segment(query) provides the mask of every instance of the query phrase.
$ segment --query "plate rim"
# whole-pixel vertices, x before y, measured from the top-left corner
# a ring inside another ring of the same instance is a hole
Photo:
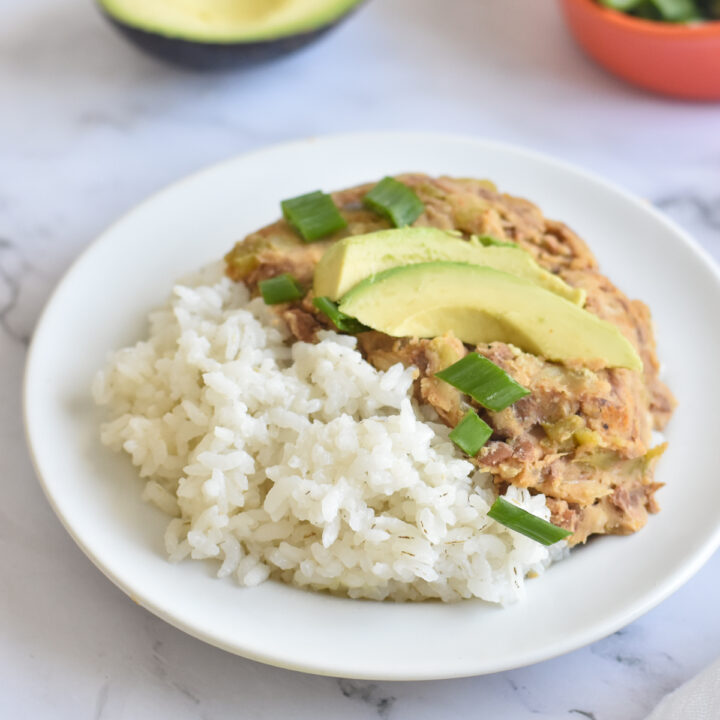
[[[686,251],[691,253],[709,270],[720,290],[720,269],[708,251],[685,230],[650,203],[597,174],[543,152],[519,145],[463,134],[415,131],[407,132],[393,130],[340,133],[298,138],[290,141],[265,145],[200,168],[160,188],[124,212],[91,241],[67,267],[49,295],[35,324],[25,362],[22,384],[23,425],[26,443],[35,475],[47,500],[66,531],[91,562],[116,586],[132,600],[174,627],[202,641],[236,655],[273,666],[316,675],[380,681],[409,681],[460,678],[515,669],[560,656],[603,638],[637,619],[664,601],[695,575],[720,547],[720,522],[688,563],[656,585],[653,594],[647,593],[622,613],[618,611],[600,624],[594,623],[584,633],[576,633],[544,650],[524,654],[524,662],[482,663],[461,672],[402,672],[376,674],[362,671],[338,673],[328,664],[290,662],[272,652],[265,653],[246,649],[207,634],[166,612],[161,606],[139,593],[104,565],[93,549],[83,542],[57,504],[35,452],[31,422],[30,398],[39,337],[43,334],[52,307],[76,272],[115,229],[167,194],[216,172],[221,168],[266,154],[329,142],[349,143],[377,139],[412,139],[425,141],[465,144],[531,158],[601,186],[626,203],[630,203],[670,230]]]

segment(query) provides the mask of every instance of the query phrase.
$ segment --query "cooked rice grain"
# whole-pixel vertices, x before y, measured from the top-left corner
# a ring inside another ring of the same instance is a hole
[[[223,277],[218,267],[176,286],[168,305],[150,315],[150,339],[116,353],[94,384],[95,400],[108,407],[111,419],[101,427],[102,443],[128,453],[147,484],[143,496],[172,517],[164,539],[170,560],[214,559],[220,577],[234,575],[240,584],[252,587],[271,577],[308,588],[373,599],[418,600],[437,597],[447,602],[472,597],[505,604],[521,597],[527,572],[540,573],[562,549],[546,548],[490,520],[486,513],[495,496],[491,481],[466,461],[448,439],[448,429],[411,401],[412,369],[397,365],[384,372],[377,371],[356,352],[354,337],[323,331],[317,344],[297,343],[288,347],[286,331],[259,299],[250,300],[244,286]],[[505,497],[542,518],[550,518],[544,497],[511,487]]]

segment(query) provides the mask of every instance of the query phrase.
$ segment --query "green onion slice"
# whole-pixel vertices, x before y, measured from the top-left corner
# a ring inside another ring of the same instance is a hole
[[[635,8],[643,3],[643,0],[600,0],[601,4],[611,8],[622,12],[626,12]]]
[[[412,224],[424,211],[425,207],[423,203],[411,188],[391,177],[385,177],[370,190],[363,198],[363,203],[373,211],[387,218],[398,228]]]
[[[632,16],[654,21],[663,21],[663,16],[651,0],[644,0],[628,11],[623,11]]]
[[[436,373],[435,376],[455,387],[475,400],[483,406],[495,412],[499,412],[531,392],[518,383],[503,370],[485,357],[473,352],[447,368]]]
[[[504,247],[510,247],[518,249],[520,247],[515,243],[511,242],[501,241],[489,235],[484,235],[480,236],[472,236],[485,247],[491,246]]]
[[[498,497],[493,504],[487,515],[499,523],[544,545],[549,546],[571,535],[572,532],[557,526],[513,504],[502,497]]]
[[[664,20],[671,22],[686,22],[692,20],[700,19],[701,15],[698,6],[694,0],[653,0],[653,3],[662,16]]]
[[[355,334],[370,330],[370,328],[364,325],[354,318],[340,311],[335,303],[327,297],[322,296],[313,298],[313,305],[330,319],[338,330],[350,334]]]
[[[709,3],[696,0],[599,0],[602,5],[623,12],[646,19],[680,23],[700,20],[704,17],[712,17],[712,7],[705,7]]]
[[[305,294],[303,289],[292,275],[285,273],[259,282],[258,285],[262,296],[266,304],[271,305],[293,301],[302,298]]]
[[[305,242],[311,242],[327,236],[347,226],[347,222],[340,213],[330,196],[320,191],[317,191],[282,201],[281,205],[284,217],[298,232]]]
[[[485,444],[492,434],[492,428],[480,418],[474,410],[469,410],[464,416],[453,430],[449,434],[449,438],[462,450],[469,456],[475,456]]]

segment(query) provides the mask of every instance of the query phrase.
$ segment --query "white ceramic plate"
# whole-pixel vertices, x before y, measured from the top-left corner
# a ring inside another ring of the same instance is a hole
[[[487,673],[521,666],[567,652],[609,634],[653,607],[687,580],[708,558],[720,542],[720,483],[717,476],[718,421],[720,330],[715,314],[720,305],[720,279],[716,267],[685,234],[646,204],[576,169],[526,151],[471,139],[417,134],[365,134],[296,142],[237,158],[178,183],[126,215],[85,252],[62,280],[37,326],[27,366],[25,404],[27,432],[38,475],[59,518],[90,559],[130,597],[180,629],[231,652],[271,664],[323,674],[372,679],[430,679]],[[213,576],[213,565],[195,562],[173,565],[165,560],[161,539],[167,517],[140,500],[141,483],[127,460],[100,446],[98,439],[99,416],[88,393],[94,372],[104,364],[108,352],[142,337],[147,310],[163,301],[175,278],[221,256],[244,234],[278,217],[280,199],[318,188],[336,189],[407,170],[492,178],[503,190],[535,200],[548,216],[566,221],[588,241],[608,275],[630,295],[648,301],[654,315],[666,379],[681,403],[667,434],[671,446],[659,465],[658,479],[668,484],[658,495],[664,509],[636,536],[600,538],[528,585],[527,601],[502,610],[479,602],[404,604],[352,601],[299,590],[273,582],[247,590]]]

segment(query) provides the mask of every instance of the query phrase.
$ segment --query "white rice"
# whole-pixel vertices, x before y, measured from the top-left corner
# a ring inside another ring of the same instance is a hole
[[[473,467],[448,439],[448,429],[410,399],[413,369],[395,365],[386,372],[376,371],[357,351],[355,338],[323,331],[317,344],[286,343],[287,332],[260,299],[250,300],[244,285],[223,278],[219,266],[175,287],[167,306],[151,314],[149,339],[116,353],[94,384],[95,401],[108,407],[112,419],[101,427],[102,443],[128,453],[147,482],[143,497],[171,516],[164,538],[170,561],[213,559],[220,577],[233,575],[242,586],[254,586],[272,577],[308,588],[373,599],[416,600],[435,597],[447,601],[476,597],[492,602],[509,603],[523,596],[525,575],[541,573],[563,550],[564,544],[549,549],[489,519],[486,513],[496,496],[490,478]],[[506,498],[542,518],[550,518],[544,497],[510,487]]]

